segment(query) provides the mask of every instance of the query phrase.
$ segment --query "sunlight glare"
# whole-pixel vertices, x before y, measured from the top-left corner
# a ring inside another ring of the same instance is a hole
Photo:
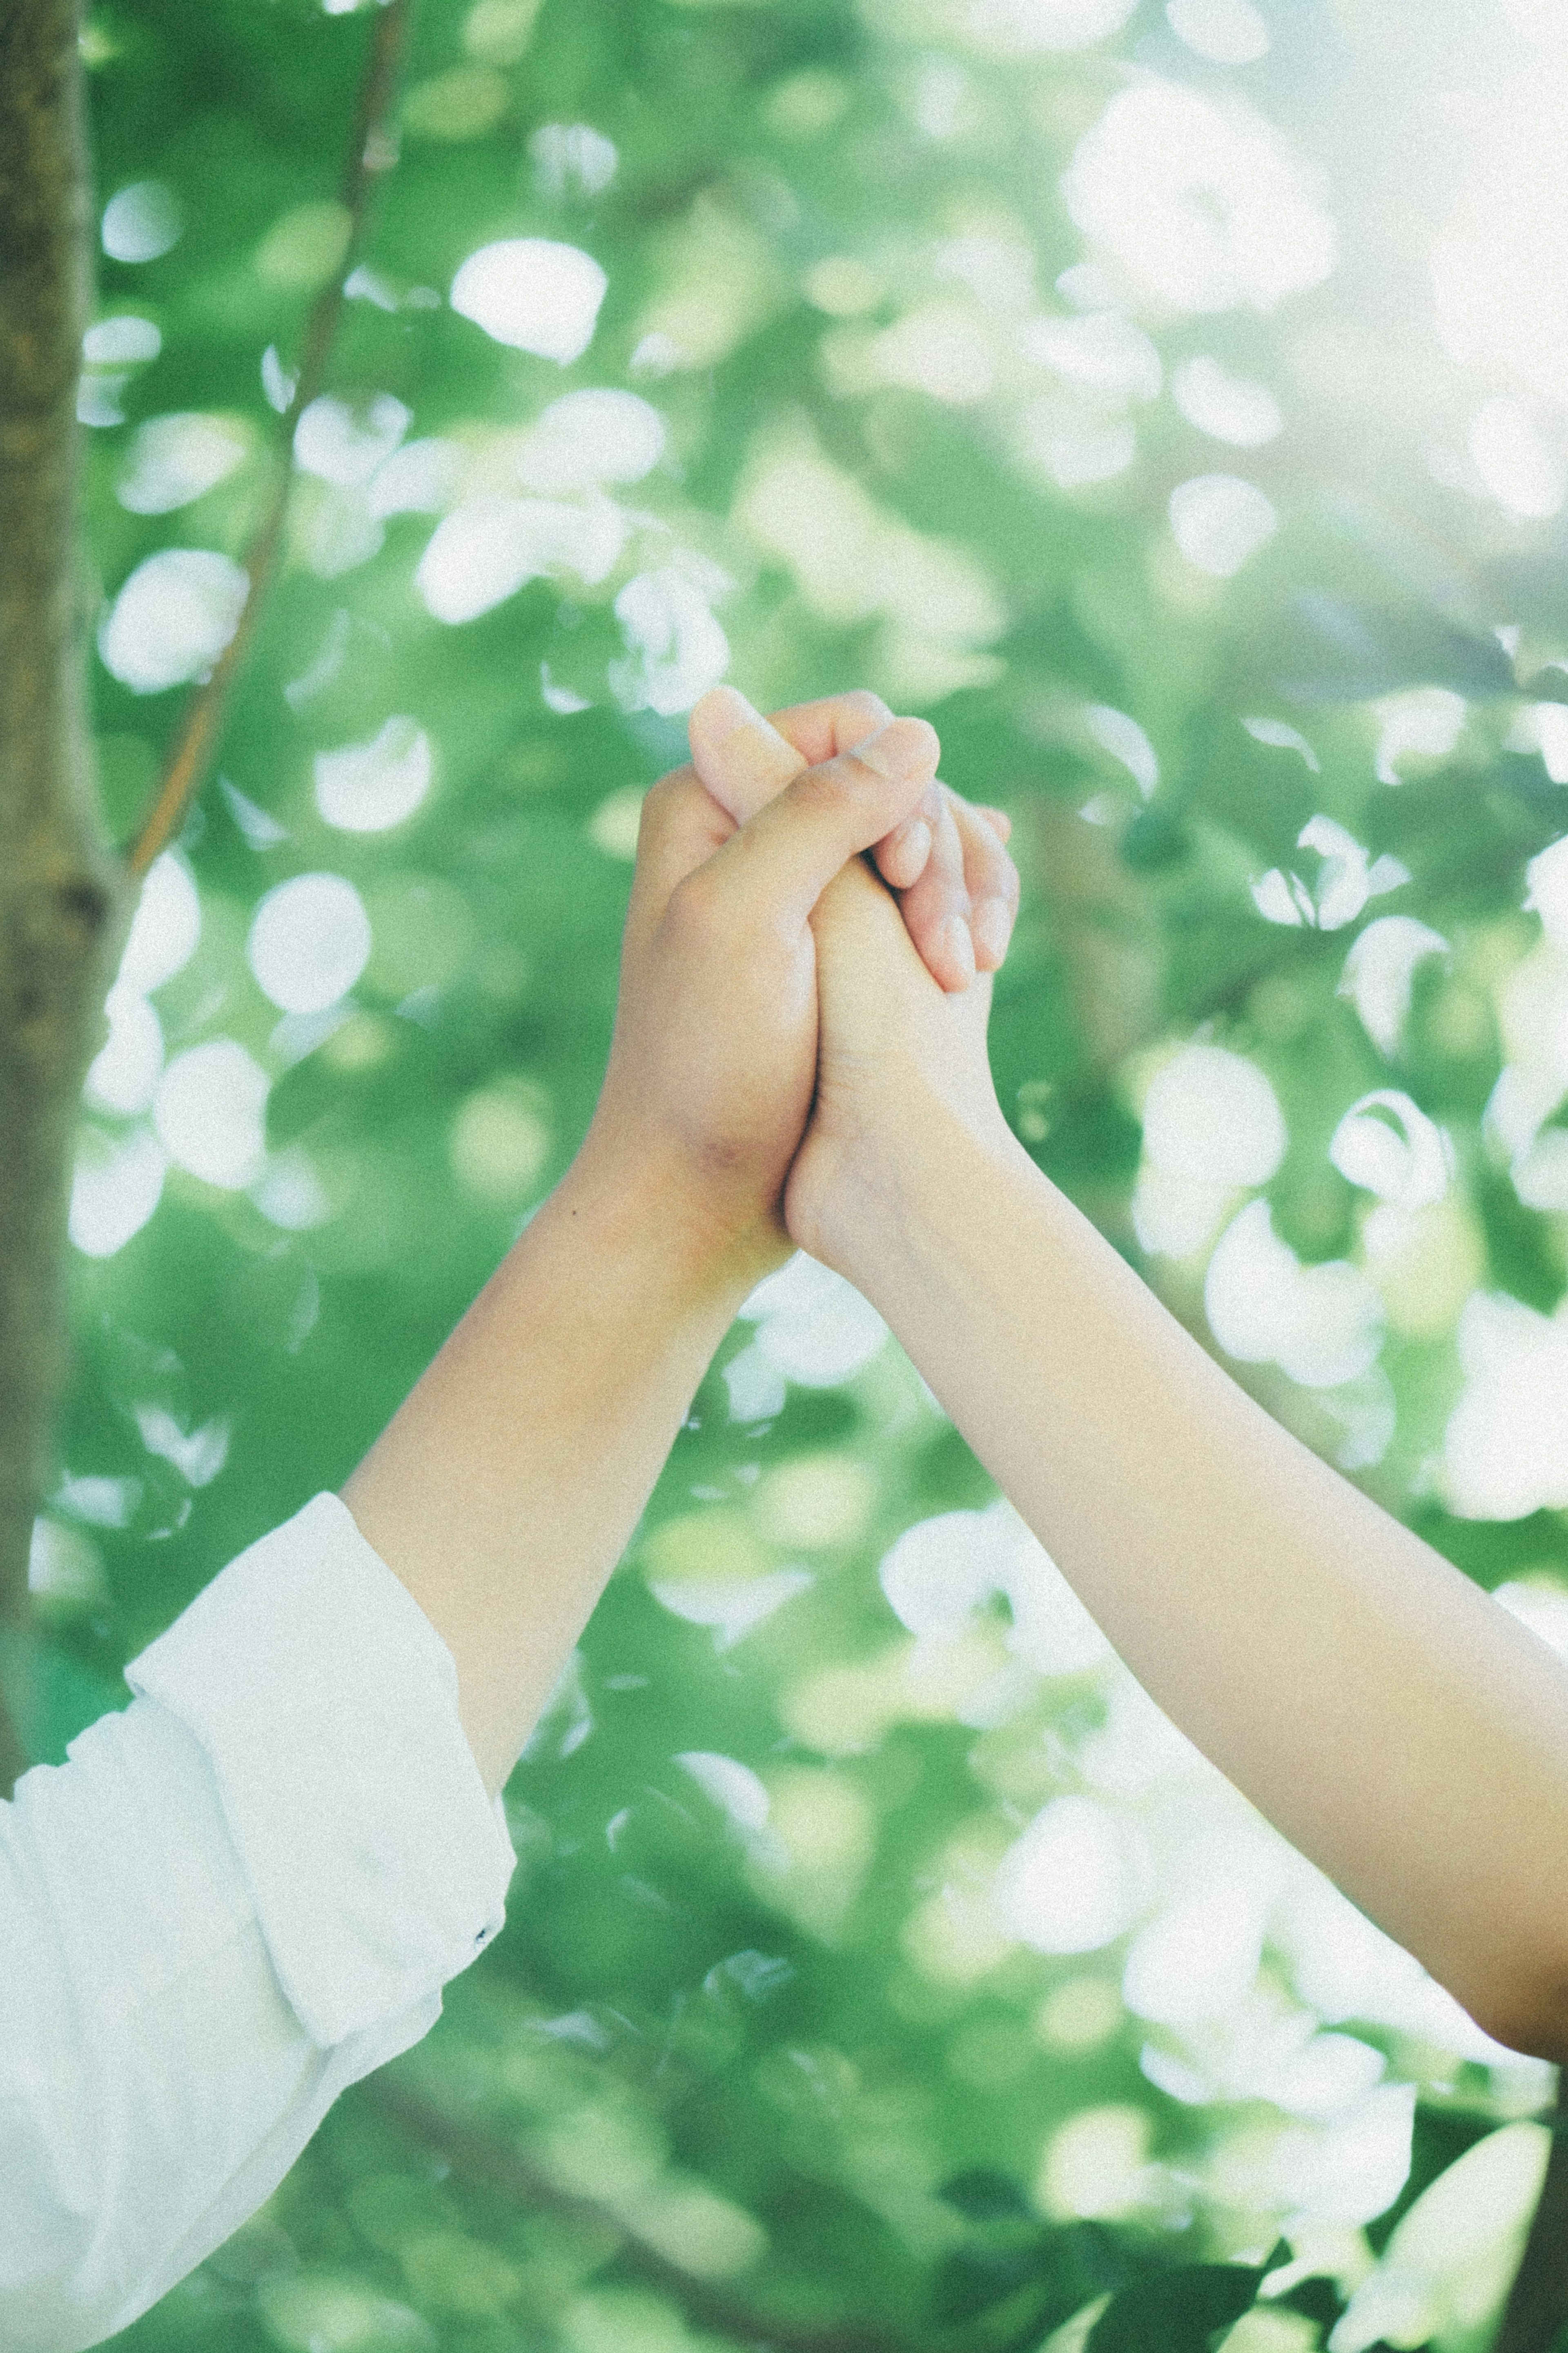
[[[1229,374],[1214,358],[1200,354],[1182,364],[1173,375],[1172,389],[1176,405],[1190,424],[1211,438],[1237,447],[1255,448],[1274,439],[1283,429],[1284,418],[1277,400],[1264,385]]]
[[[472,321],[496,342],[567,364],[580,357],[591,343],[608,281],[598,261],[574,246],[532,237],[503,240],[479,248],[464,261],[452,282],[451,308]]]
[[[182,233],[184,216],[175,196],[161,181],[148,180],[124,186],[108,201],[102,215],[100,234],[104,253],[118,262],[135,264],[156,259],[171,249]]]
[[[1079,146],[1062,183],[1071,216],[1088,239],[1123,269],[1147,298],[1176,311],[1210,312],[1246,307],[1268,313],[1288,295],[1319,285],[1332,273],[1339,255],[1336,229],[1320,203],[1312,178],[1278,130],[1239,100],[1218,101],[1176,83],[1149,78],[1117,92]]]
[[[258,984],[270,1001],[285,1013],[315,1013],[335,1004],[360,979],[373,946],[370,923],[358,890],[343,876],[329,872],[313,872],[292,877],[266,892],[257,906],[247,942],[247,958]]]
[[[251,585],[245,571],[225,555],[213,551],[171,547],[144,559],[124,581],[99,633],[99,651],[107,670],[134,693],[154,693],[178,684],[205,680],[235,634]]]
[[[161,1198],[166,1165],[165,1152],[143,1126],[112,1139],[98,1129],[83,1129],[78,1142],[68,1217],[69,1240],[86,1256],[107,1259],[122,1248],[151,1219]]]
[[[1140,1833],[1111,1810],[1086,1797],[1068,1795],[1055,1799],[1041,1810],[1005,1855],[995,1875],[993,1899],[1001,1922],[1012,1936],[1038,1952],[1062,1954],[1099,1950],[1127,1930],[1146,1900],[1149,1863]]]
[[[172,1161],[215,1187],[239,1190],[260,1174],[266,1156],[264,1118],[269,1082],[266,1072],[237,1040],[219,1038],[191,1048],[172,1059],[161,1080],[154,1103],[154,1121],[159,1140]]]
[[[381,831],[402,823],[423,803],[429,790],[433,766],[431,738],[410,716],[390,717],[374,738],[317,754],[312,764],[316,805],[327,822],[342,829],[359,832]]]
[[[194,413],[180,413],[152,418],[137,428],[116,494],[121,505],[138,514],[156,514],[176,511],[220,483],[242,463],[253,445],[249,427],[241,420]]]
[[[149,995],[184,968],[196,950],[201,936],[202,916],[200,899],[188,866],[177,851],[164,851],[153,861],[143,881],[117,976],[117,987],[139,995]]]
[[[1173,534],[1183,556],[1196,568],[1218,579],[1231,579],[1275,534],[1279,525],[1276,508],[1264,492],[1255,485],[1237,477],[1217,473],[1196,477],[1178,484],[1170,495],[1169,514]]]

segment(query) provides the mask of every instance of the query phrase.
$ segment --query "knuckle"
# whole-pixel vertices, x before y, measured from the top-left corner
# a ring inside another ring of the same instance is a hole
[[[840,700],[840,712],[854,720],[865,720],[868,733],[887,723],[891,717],[889,706],[870,690],[856,689],[848,691]]]
[[[1019,877],[1016,869],[1005,853],[998,850],[985,858],[980,869],[980,877],[984,894],[999,897],[1011,907],[1016,908],[1020,895]]]
[[[921,780],[922,800],[927,788],[923,781],[933,770],[941,750],[938,739],[927,722],[901,716],[889,722],[877,735],[875,774],[879,786],[885,791],[890,782],[907,787]],[[846,756],[856,762],[858,774],[870,767],[872,763],[860,761],[858,745]]]
[[[844,754],[805,772],[792,787],[804,809],[826,816],[839,815],[857,804],[863,796],[863,776],[868,773],[852,754]]]
[[[935,767],[941,756],[941,742],[936,731],[928,721],[915,717],[904,717],[894,723],[900,731],[900,743],[907,747],[907,754],[911,771],[917,766]]]

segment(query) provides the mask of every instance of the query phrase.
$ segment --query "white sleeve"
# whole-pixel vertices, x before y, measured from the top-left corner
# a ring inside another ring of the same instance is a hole
[[[0,1812],[0,2339],[8,2353],[78,2353],[124,2328],[237,2228],[280,2181],[341,2090],[416,2042],[440,2015],[442,1988],[504,1925],[504,1894],[515,1860],[500,1799],[490,1803],[461,1726],[452,1653],[334,1496],[323,1495],[234,1561],[125,1672],[135,1698],[75,1738],[66,1766],[33,1767]]]

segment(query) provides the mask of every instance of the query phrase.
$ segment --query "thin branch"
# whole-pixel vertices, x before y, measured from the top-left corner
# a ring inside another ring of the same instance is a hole
[[[100,1034],[102,1000],[129,899],[100,836],[86,707],[84,616],[78,576],[76,393],[89,284],[89,208],[76,0],[0,0],[0,1099],[5,1124],[0,1184],[0,1615],[16,1630],[27,1627],[27,1561],[34,1518],[48,1488],[54,1417],[65,1370],[63,1295],[69,1169],[81,1082]],[[0,1707],[0,1778],[7,1793],[27,1759]]]
[[[299,416],[321,392],[345,298],[344,288],[363,244],[375,180],[396,158],[387,125],[413,11],[413,0],[384,0],[374,26],[343,172],[340,198],[350,221],[343,259],[332,280],[319,294],[310,312],[293,396],[280,423],[275,483],[268,507],[242,559],[250,584],[237,627],[206,681],[189,705],[166,762],[155,798],[126,857],[129,872],[139,879],[179,830],[216,749],[230,690],[245,661],[280,555],[293,482],[292,441]]]

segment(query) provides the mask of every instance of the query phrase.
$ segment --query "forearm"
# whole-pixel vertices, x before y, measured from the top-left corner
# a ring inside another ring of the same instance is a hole
[[[1538,2048],[1559,2035],[1568,1961],[1568,1675],[1553,1654],[1460,1574],[1288,1434],[1218,1368],[1091,1227],[1005,1137],[986,1147],[950,1124],[935,1145],[907,1153],[879,1197],[863,1191],[837,1239],[836,1261],[888,1320],[948,1411],[1156,1702],[1270,1820],[1500,2038]]]
[[[625,1182],[583,1160],[545,1204],[342,1492],[363,1533],[422,1607],[457,1660],[461,1719],[490,1795],[503,1786],[554,1683],[635,1527],[703,1373],[757,1270],[724,1270],[647,1172]]]

